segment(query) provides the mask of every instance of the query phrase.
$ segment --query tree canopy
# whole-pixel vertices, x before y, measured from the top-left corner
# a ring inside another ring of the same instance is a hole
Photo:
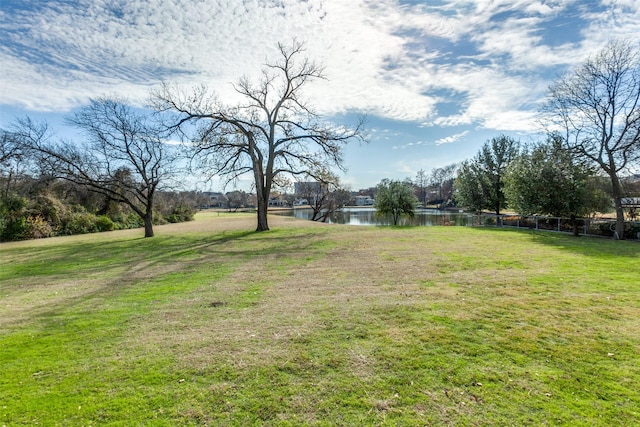
[[[510,164],[505,177],[505,192],[510,208],[524,215],[530,215],[535,214],[569,218],[589,215],[598,211],[606,210],[610,203],[605,193],[595,185],[594,171],[584,163],[574,160],[570,152],[565,147],[561,136],[555,134],[549,136],[547,141],[534,147],[529,151],[522,154]]]
[[[463,163],[458,172],[458,176],[456,180],[456,197],[460,204],[474,211],[480,211],[486,209],[491,210],[498,215],[506,205],[506,198],[504,192],[504,175],[509,164],[515,159],[519,152],[519,143],[511,137],[501,135],[486,142],[474,158]]]
[[[374,204],[376,210],[376,214],[381,216],[388,215],[392,217],[393,225],[397,225],[401,217],[405,216],[412,218],[415,216],[415,211],[418,201],[414,194],[413,188],[411,183],[393,180],[385,179],[378,184],[376,190],[376,194]]]

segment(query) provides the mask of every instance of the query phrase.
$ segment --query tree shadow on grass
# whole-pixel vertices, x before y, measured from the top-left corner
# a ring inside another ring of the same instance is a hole
[[[180,286],[180,279],[190,280],[190,275],[197,271],[203,275],[202,280],[218,280],[233,270],[233,266],[243,262],[255,262],[257,269],[263,268],[278,258],[302,258],[311,253],[324,253],[313,246],[319,235],[301,230],[294,233],[273,231],[262,233],[251,231],[229,231],[211,235],[179,235],[155,237],[151,239],[144,238],[104,240],[96,242],[68,243],[54,247],[43,247],[35,248],[28,261],[14,268],[15,286],[7,283],[12,279],[4,279],[3,293],[7,296],[29,292],[43,292],[42,299],[27,309],[12,322],[7,319],[2,323],[3,328],[11,327],[24,323],[26,318],[32,325],[34,320],[44,329],[53,328],[59,330],[60,319],[86,309],[107,310],[121,300],[124,305],[132,303],[147,307],[152,303],[156,304],[182,292],[187,292],[199,285]],[[47,296],[47,286],[64,281],[81,284],[96,281],[70,294],[53,297]],[[166,279],[175,280],[177,284],[175,290],[166,284]],[[203,271],[202,264],[211,264],[211,268]],[[164,291],[157,292],[154,286],[164,286]],[[145,300],[145,295],[151,295],[149,300]]]
[[[622,240],[620,241],[607,238],[592,236],[583,236],[575,237],[569,234],[547,231],[500,228],[495,230],[507,233],[515,233],[529,235],[532,242],[581,255],[600,258],[616,257],[635,258],[640,258],[640,242],[629,240]]]

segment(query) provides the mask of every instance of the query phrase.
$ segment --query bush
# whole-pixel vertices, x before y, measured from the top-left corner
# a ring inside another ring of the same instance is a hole
[[[196,211],[192,208],[187,206],[177,206],[166,216],[166,220],[171,223],[175,223],[188,221],[192,221],[194,217]]]
[[[626,239],[640,239],[640,222],[637,222],[633,223],[628,223],[626,227],[625,228],[624,235]]]
[[[83,205],[73,204],[68,204],[69,199],[61,197],[54,189],[49,188],[34,194],[29,193],[29,197],[24,197],[14,192],[10,192],[0,195],[0,241],[6,241],[48,237],[56,235],[69,235],[108,231],[120,229],[130,229],[143,227],[145,222],[130,207],[110,201],[109,205],[100,210],[100,215],[94,214],[95,205],[87,208]],[[176,200],[175,207],[163,209],[159,208],[154,211],[154,224],[176,223],[193,220],[196,210]]]
[[[153,225],[163,225],[168,223],[168,221],[161,213],[154,210],[153,215],[153,222],[152,220]]]
[[[115,225],[113,221],[108,216],[104,215],[97,217],[96,224],[96,228],[97,226],[98,231],[102,232],[107,231],[111,231],[115,229]]]
[[[495,226],[496,224],[496,218],[492,216],[488,216],[484,218],[484,225],[487,226]]]
[[[42,221],[47,222],[51,227],[54,230],[58,229],[62,224],[68,215],[68,208],[57,198],[48,194],[42,194],[35,197],[35,199],[30,202],[28,211],[32,217],[40,217]]]
[[[14,194],[9,194],[4,197],[0,198],[0,241],[10,241],[23,239],[27,226],[27,221],[26,208],[28,203],[27,199]]]
[[[36,239],[50,237],[54,235],[54,231],[51,225],[43,217],[39,216],[31,216],[26,219],[23,233],[21,238],[28,239]]]
[[[96,215],[85,212],[73,212],[63,226],[62,233],[71,235],[76,234],[81,234],[90,233],[98,231]]]
[[[24,234],[27,227],[26,217],[15,217],[11,218],[3,217],[0,220],[0,241],[8,241],[19,240],[23,239]]]
[[[114,224],[114,229],[129,229],[138,228],[144,226],[143,220],[139,216],[133,212],[121,212],[110,217]]]

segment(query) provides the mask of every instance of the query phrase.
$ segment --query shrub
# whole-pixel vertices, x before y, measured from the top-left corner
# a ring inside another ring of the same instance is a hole
[[[22,217],[14,217],[10,218],[4,217],[0,218],[0,241],[10,241],[23,239],[24,233],[27,227],[26,218],[21,216]]]
[[[640,239],[640,222],[637,222],[633,223],[628,223],[627,227],[625,229],[624,235],[626,239]]]
[[[163,225],[168,223],[167,219],[159,212],[154,210],[153,215],[153,225]]]
[[[63,226],[63,234],[82,234],[94,232],[98,231],[97,225],[97,219],[96,215],[90,213],[84,212],[73,212]]]
[[[68,208],[57,197],[47,194],[42,194],[37,196],[31,202],[28,210],[31,217],[39,217],[50,225],[53,230],[57,229],[61,226],[68,214]]]
[[[27,226],[27,221],[26,208],[28,203],[27,199],[11,193],[0,199],[0,241],[22,240]]]
[[[167,220],[171,223],[175,223],[188,221],[192,221],[196,211],[192,208],[187,206],[182,206],[178,205],[170,213],[170,214],[166,216]]]
[[[23,233],[21,238],[28,239],[36,239],[50,237],[54,235],[54,231],[50,223],[45,220],[42,216],[36,215],[38,216],[31,216],[26,219]]]
[[[107,231],[111,231],[115,229],[115,225],[113,221],[108,216],[104,215],[97,217],[96,223],[95,223],[98,230],[98,231],[102,232]]]
[[[110,216],[111,219],[114,223],[114,229],[129,229],[142,227],[144,224],[142,220],[138,215],[133,212],[120,212],[120,213]]]
[[[496,218],[494,217],[488,216],[484,218],[484,225],[487,226],[495,226],[496,224]]]

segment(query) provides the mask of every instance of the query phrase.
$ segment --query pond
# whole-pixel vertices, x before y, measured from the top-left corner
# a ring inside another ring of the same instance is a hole
[[[462,212],[452,212],[442,211],[435,209],[417,209],[414,218],[402,218],[399,225],[431,226],[442,225],[454,225],[461,226],[472,225],[473,215]],[[393,225],[392,217],[380,217],[376,216],[374,208],[368,207],[347,207],[335,213],[327,222],[338,224],[361,225],[365,226],[378,225]],[[297,218],[310,219],[312,215],[312,210],[308,208],[298,208],[294,209],[285,209],[272,212],[279,215],[292,216]]]

